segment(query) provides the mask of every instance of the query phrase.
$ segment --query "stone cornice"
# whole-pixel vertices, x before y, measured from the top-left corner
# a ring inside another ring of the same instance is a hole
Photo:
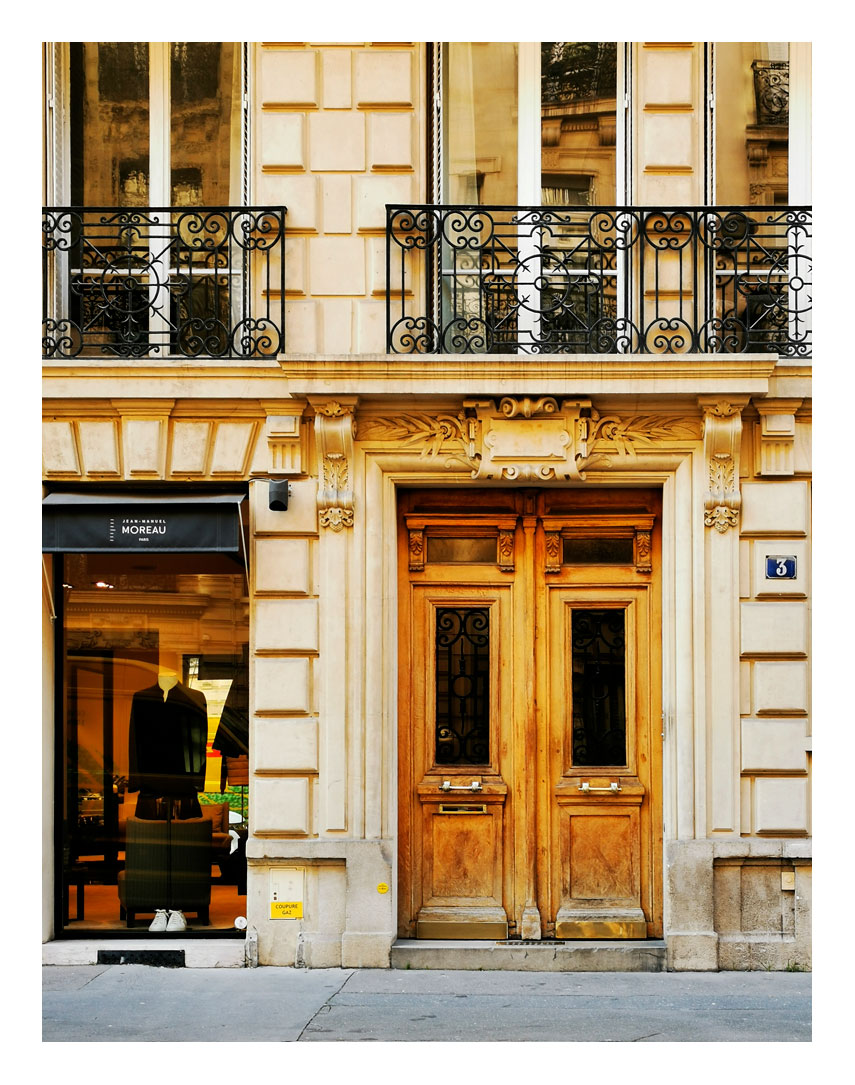
[[[540,394],[573,396],[598,395],[774,395],[809,396],[811,366],[782,364],[771,354],[719,355],[484,355],[403,355],[369,354],[342,356],[289,354],[255,361],[196,361],[88,359],[43,364],[43,395],[48,399],[65,402],[74,398],[204,400],[286,399],[304,394],[449,394],[453,395]]]
[[[601,394],[666,395],[704,394],[765,395],[776,367],[777,357],[766,354],[734,355],[609,356],[593,355],[392,355],[378,354],[337,358],[313,355],[289,355],[280,359],[291,395],[329,393],[332,388],[342,393],[361,394],[408,391],[413,394],[508,395],[555,394],[568,396]]]
[[[251,362],[241,361],[210,362],[143,360],[123,363],[113,359],[79,359],[57,363],[42,363],[42,391],[44,396],[57,399],[69,399],[78,397],[134,399],[138,398],[173,399],[241,399],[249,396],[261,399],[288,398],[280,364],[273,358]]]

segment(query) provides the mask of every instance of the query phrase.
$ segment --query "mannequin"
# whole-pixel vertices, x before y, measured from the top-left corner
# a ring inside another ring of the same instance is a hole
[[[158,675],[157,684],[163,691],[163,700],[167,700],[169,690],[178,684],[178,679],[177,674],[170,670],[163,670]]]
[[[204,787],[206,761],[207,705],[205,695],[180,683],[177,669],[162,662],[155,684],[139,691],[133,695],[129,727],[129,776],[127,790],[139,792],[135,816],[150,820],[166,820],[168,826],[172,820],[202,817],[197,795]],[[150,930],[186,930],[183,912],[171,910],[172,899],[165,901],[166,908],[158,909]],[[168,851],[167,896],[171,896],[171,847]]]

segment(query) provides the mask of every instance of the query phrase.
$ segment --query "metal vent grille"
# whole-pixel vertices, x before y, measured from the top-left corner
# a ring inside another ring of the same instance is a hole
[[[496,945],[521,946],[535,946],[546,947],[565,944],[564,940],[546,939],[506,939],[496,941]]]
[[[132,964],[162,967],[185,967],[185,950],[143,950],[121,949],[119,950],[99,950],[97,956],[97,963],[107,965],[128,965]]]

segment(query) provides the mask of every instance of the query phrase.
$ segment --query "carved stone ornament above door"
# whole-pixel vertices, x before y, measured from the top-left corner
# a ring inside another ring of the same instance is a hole
[[[698,441],[701,436],[700,416],[600,414],[589,399],[560,400],[555,397],[507,397],[464,400],[460,410],[432,415],[418,411],[391,416],[368,413],[359,415],[357,440],[367,443],[391,443],[406,451],[417,451],[422,459],[443,458],[447,466],[469,466],[472,478],[536,483],[549,480],[585,480],[587,468],[607,469],[660,445]]]
[[[464,400],[464,412],[478,423],[470,429],[469,459],[475,466],[472,478],[539,482],[553,479],[583,480],[578,463],[587,459],[591,404],[587,399],[557,401],[554,397],[528,398],[505,397],[496,404],[495,400]]]

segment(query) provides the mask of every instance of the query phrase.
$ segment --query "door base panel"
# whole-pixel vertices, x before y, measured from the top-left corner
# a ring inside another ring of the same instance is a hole
[[[590,912],[586,913],[576,909],[560,909],[556,917],[555,938],[578,939],[646,939],[648,926],[643,913],[639,908],[617,913],[610,911],[606,914]]]
[[[418,939],[484,939],[497,940],[508,937],[508,921],[502,909],[490,907],[436,908],[426,907],[421,910],[417,919],[416,932]]]

